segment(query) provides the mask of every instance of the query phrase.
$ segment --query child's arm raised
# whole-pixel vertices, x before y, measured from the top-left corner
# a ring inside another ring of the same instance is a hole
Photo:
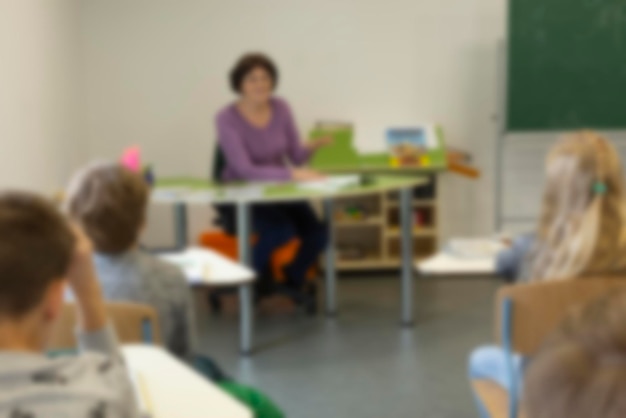
[[[76,245],[71,265],[68,274],[68,280],[76,301],[78,321],[77,339],[82,352],[97,352],[106,356],[84,356],[82,360],[84,373],[89,376],[80,377],[86,384],[93,384],[94,388],[104,387],[115,392],[115,398],[112,406],[122,417],[138,417],[138,413],[133,390],[119,347],[115,332],[108,320],[104,300],[93,262],[92,245],[89,239],[79,227],[74,227],[76,239]]]
[[[69,284],[75,297],[77,306],[79,330],[87,333],[104,330],[107,326],[107,317],[101,289],[97,276],[93,262],[93,253],[91,241],[79,227],[75,226],[74,231],[76,238],[76,245],[68,275]]]

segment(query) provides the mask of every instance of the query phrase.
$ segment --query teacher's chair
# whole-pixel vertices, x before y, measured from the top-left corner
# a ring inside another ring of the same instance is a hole
[[[214,204],[218,217],[217,224],[223,231],[208,231],[201,233],[198,239],[199,245],[212,249],[234,260],[238,260],[238,245],[236,236],[237,230],[235,208],[233,204]],[[285,281],[283,267],[290,264],[297,254],[300,244],[299,239],[293,239],[274,252],[271,257],[271,271],[276,282],[281,283]],[[220,146],[217,143],[214,149],[213,162],[211,173],[211,180],[216,184],[222,184],[221,176],[226,166],[226,159]],[[313,281],[317,276],[318,271],[316,267],[312,266],[306,278]],[[252,242],[256,241],[254,236]]]

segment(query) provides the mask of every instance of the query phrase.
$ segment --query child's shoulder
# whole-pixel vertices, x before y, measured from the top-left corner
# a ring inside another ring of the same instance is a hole
[[[27,356],[10,353],[0,353],[0,360],[3,366],[0,375],[5,380],[1,386],[4,394],[0,400],[0,409],[4,411],[19,404],[19,410],[25,412],[21,414],[14,412],[12,416],[52,416],[75,417],[97,416],[92,412],[104,405],[112,410],[125,411],[132,411],[132,395],[127,394],[130,388],[126,371],[121,360],[112,358],[99,353],[91,352],[77,355],[69,353],[55,358],[50,358],[43,356]]]
[[[160,278],[164,280],[186,281],[182,269],[175,265],[147,252],[141,252],[140,255],[142,265],[145,269],[149,270],[149,274],[156,278]]]

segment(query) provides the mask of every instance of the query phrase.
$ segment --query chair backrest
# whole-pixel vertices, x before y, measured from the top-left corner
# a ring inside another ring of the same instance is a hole
[[[496,338],[499,343],[515,352],[528,356],[536,352],[547,336],[553,332],[568,313],[572,309],[587,303],[609,292],[621,288],[626,289],[626,277],[624,278],[590,278],[561,281],[543,282],[505,286],[499,290],[496,299]]]
[[[237,231],[236,224],[236,216],[234,204],[215,204],[214,207],[218,215],[217,223],[228,235],[235,235]],[[214,150],[213,163],[211,175],[211,179],[215,184],[219,184],[223,183],[222,176],[224,170],[226,166],[226,158],[217,140]]]
[[[120,343],[134,343],[149,342],[161,345],[161,334],[157,315],[154,309],[145,305],[131,303],[109,302],[106,306],[109,320],[115,329]],[[61,315],[54,327],[48,345],[48,350],[63,350],[76,348],[75,332],[76,328],[76,307],[72,304],[66,304]]]
[[[212,171],[211,176],[212,181],[216,183],[222,183],[222,175],[224,170],[226,166],[226,160],[223,152],[219,144],[220,143],[216,143],[214,150]]]

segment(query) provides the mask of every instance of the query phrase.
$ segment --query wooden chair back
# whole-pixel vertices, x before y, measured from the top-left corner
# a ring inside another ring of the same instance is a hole
[[[548,335],[554,331],[571,310],[590,302],[607,293],[621,289],[626,289],[626,278],[588,278],[572,280],[530,283],[505,286],[498,291],[496,298],[496,340],[504,347],[510,347],[511,351],[527,356],[531,355],[537,351]]]
[[[515,353],[528,357],[535,353],[547,338],[560,324],[571,310],[584,305],[608,293],[626,288],[626,278],[588,278],[572,280],[540,282],[505,286],[498,291],[495,301],[495,332],[496,340],[510,357]],[[487,379],[473,379],[471,383],[475,393],[491,418],[523,418],[525,415],[517,395],[521,388],[515,388],[516,393],[510,394],[495,382]],[[513,370],[509,370],[510,378],[514,380]]]
[[[161,337],[158,318],[155,310],[149,306],[132,303],[110,302],[106,306],[109,319],[114,328],[121,343],[137,343],[148,342],[161,345]],[[76,307],[72,304],[66,304],[52,331],[48,346],[48,350],[57,350],[74,349],[77,345],[75,334],[76,328]]]

